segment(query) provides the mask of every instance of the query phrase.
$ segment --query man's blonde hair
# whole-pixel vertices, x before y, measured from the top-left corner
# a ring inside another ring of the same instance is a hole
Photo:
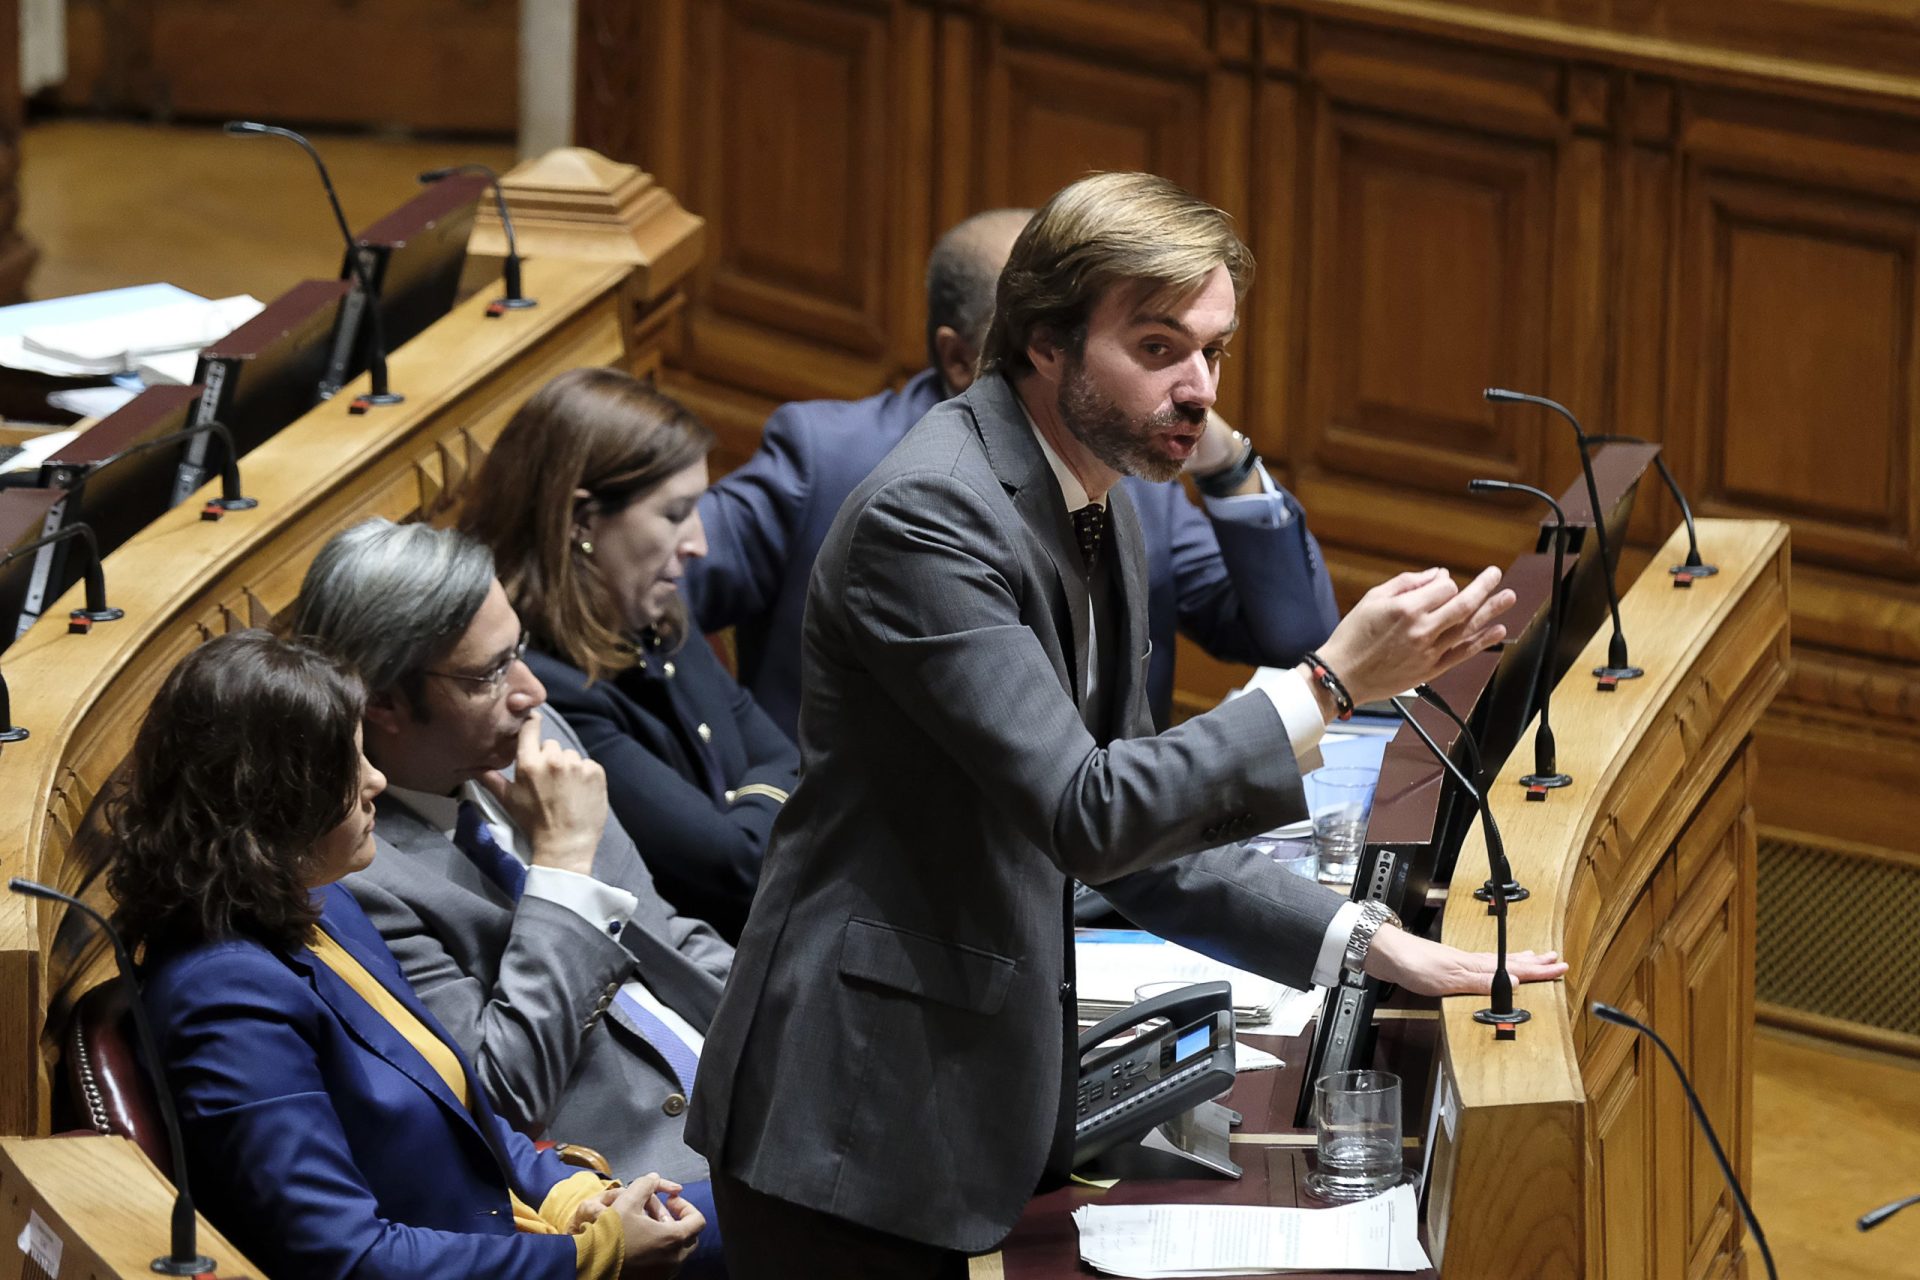
[[[1046,331],[1067,350],[1080,351],[1091,309],[1111,285],[1137,283],[1148,296],[1185,293],[1197,288],[1216,267],[1226,265],[1239,302],[1251,280],[1253,256],[1233,230],[1228,215],[1163,178],[1148,173],[1118,172],[1091,174],[1060,190],[1035,214],[1014,245],[998,284],[995,312],[979,357],[981,373],[999,371],[1014,377],[1033,368],[1026,350],[1037,332]]]

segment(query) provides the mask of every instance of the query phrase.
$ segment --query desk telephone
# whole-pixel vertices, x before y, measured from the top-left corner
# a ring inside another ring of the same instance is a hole
[[[1074,1166],[1080,1165],[1119,1144],[1138,1137],[1229,1090],[1235,1079],[1234,1026],[1230,984],[1222,980],[1196,984],[1158,995],[1111,1016],[1079,1036],[1080,1068],[1076,1104]],[[1164,1019],[1164,1025],[1102,1050],[1101,1045],[1126,1029]]]

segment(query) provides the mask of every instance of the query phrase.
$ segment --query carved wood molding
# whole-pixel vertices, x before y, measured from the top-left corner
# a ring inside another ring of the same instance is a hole
[[[529,260],[544,256],[623,264],[635,272],[632,286],[641,300],[650,302],[677,285],[697,267],[704,242],[704,220],[684,209],[673,193],[634,165],[617,162],[586,148],[570,146],[522,163],[501,177],[501,187],[510,207],[519,251]],[[506,255],[505,234],[493,204],[482,202],[469,245],[470,252],[498,257]]]

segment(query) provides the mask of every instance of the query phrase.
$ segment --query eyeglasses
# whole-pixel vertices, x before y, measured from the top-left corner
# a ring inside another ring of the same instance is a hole
[[[428,670],[423,673],[461,682],[473,686],[487,696],[498,696],[504,688],[514,665],[524,660],[531,639],[527,632],[523,631],[512,651],[497,664],[486,672],[477,674],[446,671]]]

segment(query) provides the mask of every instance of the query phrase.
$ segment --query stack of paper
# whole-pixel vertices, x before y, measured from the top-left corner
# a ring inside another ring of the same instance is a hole
[[[1190,984],[1224,979],[1232,985],[1232,1002],[1237,1024],[1243,1029],[1259,1025],[1266,1034],[1297,1035],[1321,1005],[1321,991],[1303,992],[1226,964],[1144,932],[1132,930],[1081,930],[1076,933],[1076,980],[1079,1015],[1084,1022],[1097,1020],[1138,1003],[1137,990],[1159,984]]]
[[[114,374],[133,372],[142,360],[173,353],[190,353],[221,338],[263,310],[263,304],[250,296],[239,295],[215,301],[192,299],[78,321],[33,326],[20,333],[20,349],[8,363],[51,373]]]
[[[1311,1209],[1191,1205],[1081,1206],[1072,1215],[1079,1230],[1080,1259],[1106,1274],[1138,1278],[1227,1276],[1308,1271],[1352,1270],[1414,1272],[1431,1266],[1418,1240],[1418,1207],[1412,1188],[1404,1184],[1372,1199],[1333,1208]]]

